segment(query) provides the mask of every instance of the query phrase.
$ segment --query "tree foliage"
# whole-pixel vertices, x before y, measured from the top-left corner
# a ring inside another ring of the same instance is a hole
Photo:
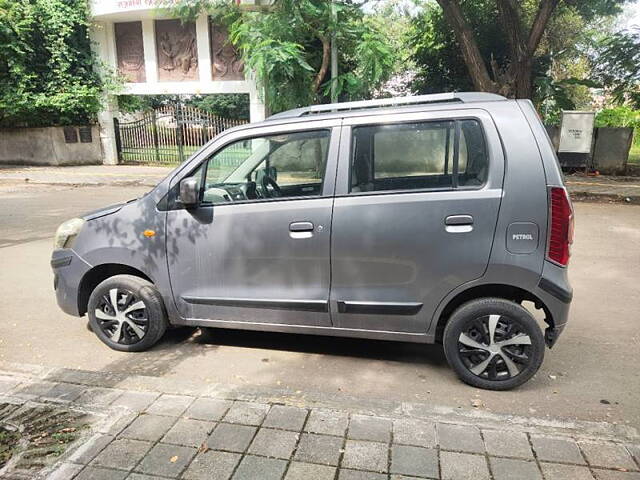
[[[606,37],[601,41],[595,57],[594,71],[601,84],[605,86],[607,91],[612,94],[614,100],[618,103],[630,103],[635,109],[640,109],[640,26],[629,31],[618,32]]]
[[[520,2],[513,0],[438,0],[439,8],[431,6],[415,20],[412,41],[416,52],[414,57],[421,70],[417,85],[421,89],[472,89],[499,93],[511,97],[530,98],[543,91],[558,97],[565,90],[562,84],[545,82],[552,77],[553,62],[564,55],[568,59],[575,52],[582,34],[595,19],[616,14],[625,0],[527,0]],[[574,78],[571,85],[577,85]],[[567,78],[560,78],[566,83]]]
[[[231,40],[240,51],[247,68],[264,89],[266,102],[272,112],[327,101],[331,85],[329,76],[331,39],[335,38],[338,46],[339,76],[336,81],[336,88],[341,99],[355,99],[370,96],[372,91],[387,79],[393,72],[395,54],[388,42],[379,19],[365,15],[359,5],[351,0],[337,0],[333,3],[326,0],[276,0],[273,7],[266,11],[246,11],[235,8],[228,0],[172,0],[166,7],[171,15],[191,20],[204,10],[229,28]]]
[[[91,50],[88,34],[88,8],[86,0],[0,0],[0,126],[37,126],[82,124],[94,121],[101,105],[102,82],[95,69],[96,61]]]
[[[163,95],[117,95],[118,109],[122,112],[126,112],[130,113],[153,109],[163,106],[180,104],[196,107],[221,117],[231,119],[244,120],[248,121],[250,116],[249,107],[249,94],[223,94],[201,95]]]

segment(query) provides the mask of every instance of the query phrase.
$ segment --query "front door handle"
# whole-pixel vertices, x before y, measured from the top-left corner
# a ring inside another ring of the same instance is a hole
[[[298,222],[292,222],[289,227],[290,232],[304,232],[313,231],[314,227],[313,223],[308,221],[302,221]]]
[[[470,215],[452,215],[445,218],[445,230],[449,233],[468,233],[473,231],[473,217]]]

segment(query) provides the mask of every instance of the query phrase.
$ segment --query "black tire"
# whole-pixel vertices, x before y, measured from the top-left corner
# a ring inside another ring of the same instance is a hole
[[[147,350],[159,341],[168,327],[167,314],[160,294],[151,282],[132,275],[116,275],[101,282],[93,291],[88,301],[88,315],[91,328],[100,340],[112,349],[127,352],[137,352]],[[112,293],[115,289],[117,311],[113,312],[112,301]],[[129,308],[134,308],[130,312],[126,312]],[[142,301],[143,307],[138,307]]]
[[[443,340],[445,354],[448,362],[460,379],[466,383],[475,387],[491,390],[508,390],[521,385],[530,379],[538,370],[544,358],[545,343],[542,332],[535,319],[525,308],[514,302],[498,298],[485,298],[468,302],[459,307],[451,316],[445,328]],[[493,344],[490,337],[491,325],[494,331]],[[499,345],[505,342],[515,342],[510,345]]]

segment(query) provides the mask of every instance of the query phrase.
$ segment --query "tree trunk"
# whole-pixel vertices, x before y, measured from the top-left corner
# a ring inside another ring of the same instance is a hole
[[[541,0],[534,20],[529,31],[529,35],[525,38],[519,7],[515,0],[496,0],[502,26],[509,45],[509,65],[503,68],[492,58],[490,62],[492,77],[482,57],[472,30],[467,23],[462,13],[458,0],[437,0],[443,11],[445,18],[454,31],[463,57],[475,88],[480,91],[495,92],[509,97],[520,98],[531,98],[533,91],[533,68],[534,56],[544,32],[559,0]]]
[[[492,92],[497,91],[497,85],[492,81],[479,49],[472,30],[466,21],[462,13],[458,0],[437,0],[443,10],[446,20],[453,29],[461,49],[462,54],[475,88],[479,91]]]
[[[318,92],[319,88],[327,73],[329,67],[330,57],[330,51],[331,43],[328,37],[322,34],[318,33],[317,35],[322,43],[322,47],[323,51],[322,60],[320,68],[314,80],[312,87],[312,91],[315,95]]]
[[[535,53],[553,12],[558,4],[559,0],[541,0],[536,16],[531,27],[527,44],[527,53],[532,57]]]
[[[533,92],[533,57],[530,56],[517,63],[517,70],[515,76],[514,94],[515,98],[522,98],[531,99]]]

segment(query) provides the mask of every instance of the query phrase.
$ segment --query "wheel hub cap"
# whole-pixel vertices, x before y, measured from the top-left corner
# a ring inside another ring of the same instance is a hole
[[[124,344],[133,344],[142,340],[146,333],[148,325],[148,321],[145,304],[132,293],[123,289],[113,288],[102,299],[95,311],[95,315],[102,331],[114,342]]]
[[[470,372],[482,378],[493,380],[504,380],[517,376],[529,363],[531,358],[530,354],[531,338],[514,320],[506,316],[496,315],[490,315],[473,320],[458,338],[458,350],[463,362]]]

